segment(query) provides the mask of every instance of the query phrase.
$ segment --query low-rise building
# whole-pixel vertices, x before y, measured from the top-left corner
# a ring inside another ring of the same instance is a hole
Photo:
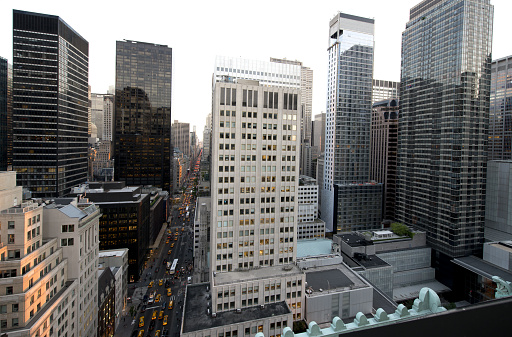
[[[98,310],[97,337],[110,337],[114,335],[115,331],[115,320],[116,316],[115,311],[115,304],[116,300],[115,297],[116,291],[115,282],[115,278],[109,267],[105,269],[96,272],[98,279]]]
[[[99,262],[99,269],[110,268],[114,276],[116,292],[115,297],[116,300],[115,305],[115,330],[119,325],[123,314],[126,309],[128,288],[128,249],[118,249],[116,250],[100,250],[98,262]]]

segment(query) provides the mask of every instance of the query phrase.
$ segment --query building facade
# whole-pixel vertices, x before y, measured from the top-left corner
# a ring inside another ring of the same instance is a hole
[[[383,219],[394,220],[395,216],[396,182],[396,172],[398,126],[398,99],[392,99],[374,103],[372,108],[371,127],[370,162],[370,180],[378,182],[383,184],[384,193],[383,197],[382,214]]]
[[[512,181],[511,177],[512,171],[512,160],[492,160],[487,163],[486,197],[485,200],[485,220],[484,237],[486,241],[499,241],[512,240],[512,217],[510,213],[512,209],[510,194],[512,191]]]
[[[410,19],[402,36],[402,57],[398,143],[396,216],[399,221],[419,228],[427,233],[427,241],[436,253],[435,264],[442,259],[468,255],[482,250],[485,206],[489,101],[490,92],[493,7],[487,0],[426,0],[413,7],[410,12]],[[466,38],[469,33],[472,37]]]
[[[60,18],[56,16],[13,10],[13,167],[18,173],[18,184],[31,190],[34,197],[58,197],[67,194],[71,188],[87,180],[88,130],[88,42]]]
[[[511,81],[512,75],[512,56],[507,57],[492,61],[491,66],[491,82],[489,126],[488,160],[508,160],[512,159],[512,155],[511,151],[512,145],[512,85]]]
[[[109,267],[105,269],[96,271],[98,282],[98,301],[97,334],[98,337],[112,337],[115,333],[115,326],[116,314],[115,310],[116,296],[116,285],[115,278]]]
[[[396,82],[384,80],[379,80],[373,79],[372,100],[372,104],[381,101],[390,99],[395,98],[399,96],[400,86],[400,82]]]
[[[301,296],[297,296],[297,291],[303,292],[304,276],[294,265],[296,254],[300,136],[300,66],[287,64],[223,58],[218,60],[214,76],[212,130],[211,242],[210,257],[212,300],[212,309],[214,313],[279,302],[285,300],[292,309],[293,319],[301,319],[303,312]],[[227,71],[233,76],[223,74]]]
[[[307,176],[300,176],[298,191],[298,222],[297,239],[300,240],[306,239],[325,238],[325,222],[318,218],[318,194],[319,188],[315,179]]]
[[[167,46],[126,40],[116,42],[116,83],[114,127],[114,147],[115,181],[123,180],[128,185],[152,185],[172,192],[171,179],[173,147],[171,143],[171,95],[172,73],[172,49]]]
[[[345,200],[361,200],[368,196],[367,188],[362,188],[359,195],[358,185],[368,182],[369,167],[371,103],[373,71],[374,20],[342,13],[338,13],[330,22],[328,51],[329,57],[327,105],[326,110],[325,156],[321,204],[321,215],[326,224],[327,229],[334,231],[344,231],[362,227],[373,228],[380,226],[380,219],[368,218],[347,214]],[[350,212],[360,214],[364,213],[368,210],[364,202],[360,202],[361,209],[352,204]],[[347,196],[339,195],[339,191],[350,192]]]
[[[7,104],[8,98],[7,94],[8,88],[8,63],[6,59],[0,57],[0,171],[7,171],[7,141],[8,137],[7,116]]]
[[[142,193],[140,186],[136,187],[125,187],[123,182],[112,182],[110,183],[89,183],[90,189],[83,185],[72,192],[77,195],[82,195],[86,193],[88,199],[100,208],[102,214],[99,223],[99,249],[104,250],[109,250],[123,248],[128,248],[128,279],[130,283],[138,280],[143,269],[143,265],[149,245],[150,237],[150,195]]]
[[[110,268],[115,278],[115,329],[119,326],[122,317],[126,309],[127,302],[128,280],[128,249],[124,248],[113,250],[100,250],[98,262],[99,262],[99,269],[106,268]]]
[[[172,125],[171,133],[172,135],[173,143],[172,141],[174,147],[179,149],[183,154],[190,158],[191,153],[190,150],[191,145],[190,142],[190,123],[180,123],[176,119]]]
[[[16,172],[10,172],[0,172],[0,221],[1,225],[0,266],[1,273],[0,284],[0,329],[5,335],[24,337],[49,336],[58,331],[62,334],[78,336],[78,280],[68,278],[68,271],[72,263],[58,243],[59,238],[44,236],[43,206],[33,201],[22,202],[22,186],[16,186]]]
[[[83,337],[95,335],[97,326],[98,306],[98,280],[97,275],[99,243],[98,232],[101,213],[97,206],[82,200],[75,201],[72,197],[61,200],[57,199],[56,202],[45,206],[43,210],[44,218],[44,235],[48,237],[58,237],[59,245],[68,261],[68,277],[78,280],[77,291],[77,304],[78,336]]]

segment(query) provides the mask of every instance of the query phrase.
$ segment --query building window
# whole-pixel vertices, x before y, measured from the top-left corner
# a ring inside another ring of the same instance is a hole
[[[8,229],[15,229],[15,222],[13,221],[8,221]]]
[[[15,242],[15,235],[13,234],[8,234],[8,244],[14,244]]]

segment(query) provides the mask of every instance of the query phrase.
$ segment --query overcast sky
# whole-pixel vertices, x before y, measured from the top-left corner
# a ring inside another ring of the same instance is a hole
[[[386,1],[380,0],[294,1],[268,0],[246,1],[189,1],[183,0],[147,1],[112,1],[2,0],[2,9],[0,13],[0,55],[12,62],[12,9],[16,9],[60,16],[65,21],[89,42],[89,83],[94,93],[106,93],[109,86],[115,84],[115,41],[125,39],[167,45],[173,49],[173,82],[172,119],[196,125],[200,140],[207,115],[211,110],[211,79],[216,55],[231,56],[268,61],[270,57],[283,58],[301,61],[314,71],[313,98],[313,115],[325,111],[328,33],[329,21],[340,11],[346,13],[375,19],[375,46],[374,79],[400,81],[400,63],[401,34],[408,19],[409,11],[419,0],[400,0]],[[493,59],[504,57],[512,54],[512,45],[507,25],[512,9],[512,0],[490,0],[494,7]]]

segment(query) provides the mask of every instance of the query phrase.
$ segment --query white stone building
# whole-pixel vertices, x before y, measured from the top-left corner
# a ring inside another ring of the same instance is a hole
[[[77,335],[77,315],[78,311],[77,300],[77,292],[78,280],[68,278],[69,261],[63,251],[58,245],[58,239],[44,235],[43,212],[43,206],[33,201],[22,202],[22,188],[16,186],[16,172],[0,172],[0,319],[0,329],[10,337],[45,336],[57,333],[70,336]]]
[[[101,214],[97,206],[84,200],[78,201],[74,198],[57,199],[56,202],[45,206],[44,211],[45,222],[44,231],[45,236],[58,238],[59,247],[63,250],[64,255],[69,262],[68,269],[68,277],[78,279],[78,337],[84,337],[95,336],[97,327],[98,313],[98,282],[97,273],[98,265],[99,243],[98,235],[99,231],[99,221]]]

